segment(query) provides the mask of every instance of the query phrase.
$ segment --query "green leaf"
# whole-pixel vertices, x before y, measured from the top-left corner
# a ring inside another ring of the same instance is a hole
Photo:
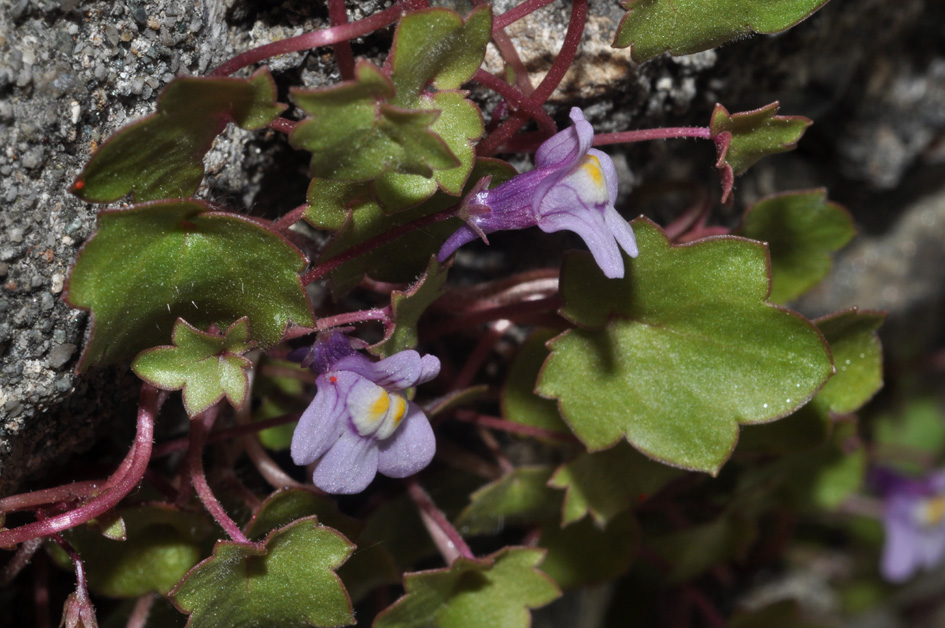
[[[336,86],[317,90],[294,89],[291,94],[299,107],[312,116],[294,127],[289,137],[293,147],[304,149],[312,153],[310,172],[312,176],[327,179],[357,181],[370,180],[387,171],[415,174],[430,177],[435,169],[455,168],[461,164],[445,143],[429,126],[439,117],[438,112],[393,106],[385,102],[394,95],[394,85],[376,67],[367,62],[360,62],[356,69],[356,79]]]
[[[398,104],[407,106],[407,96],[414,97],[431,84],[439,90],[455,90],[469,80],[484,61],[486,43],[491,39],[492,18],[490,5],[480,5],[471,11],[465,21],[454,11],[442,8],[434,8],[411,12],[404,16],[398,24],[392,48],[391,77],[398,90]]]
[[[106,210],[99,213],[98,231],[83,247],[70,275],[66,298],[73,307],[93,310],[93,332],[83,354],[80,370],[97,363],[115,363],[132,357],[144,349],[168,343],[173,323],[180,317],[199,327],[227,328],[237,320],[247,316],[252,339],[264,348],[278,343],[288,323],[313,326],[313,315],[298,275],[305,267],[306,259],[282,237],[243,217],[215,211],[199,201],[159,201],[120,210]]]
[[[560,518],[562,493],[547,486],[553,468],[544,466],[524,466],[516,468],[499,479],[482,487],[470,495],[470,503],[460,514],[455,524],[463,535],[498,534],[506,526],[512,526],[550,521],[557,523]]]
[[[539,545],[548,551],[541,567],[563,590],[603,582],[617,577],[628,569],[639,541],[639,529],[628,512],[614,518],[602,528],[589,519],[562,528],[556,524],[547,524],[542,527]]]
[[[833,356],[837,371],[813,400],[813,405],[825,413],[845,414],[854,412],[864,405],[883,386],[882,371],[882,349],[876,331],[885,319],[885,313],[858,310],[854,309],[834,314],[814,321],[828,342]]]
[[[866,453],[859,439],[855,422],[848,420],[836,421],[830,440],[820,447],[812,451],[786,457],[776,462],[776,467],[788,482],[787,493],[799,507],[819,512],[836,508],[849,496],[861,490],[868,462]]]
[[[122,508],[119,513],[125,524],[126,540],[113,540],[86,526],[79,526],[64,533],[67,539],[79,553],[85,563],[91,590],[105,596],[119,598],[133,598],[155,591],[165,594],[204,556],[204,543],[211,531],[210,523],[201,515],[181,511],[171,506],[159,504]],[[69,559],[63,554],[61,564],[70,565]]]
[[[244,544],[227,541],[217,542],[211,557],[198,564],[169,595],[180,611],[191,616],[188,624],[205,628],[281,628],[317,626],[321,627],[350,625],[354,623],[352,607],[341,581],[334,572],[350,555],[354,546],[338,532],[316,523],[315,518],[307,518],[272,531],[262,543]]]
[[[784,193],[764,198],[747,210],[737,234],[749,238],[766,242],[769,248],[772,270],[772,289],[769,301],[781,304],[791,301],[811,288],[827,275],[832,265],[830,253],[846,245],[855,235],[852,218],[842,206],[827,201],[826,190],[822,189]]]
[[[86,201],[101,203],[115,201],[131,193],[136,202],[191,196],[197,189],[204,174],[203,156],[210,150],[214,139],[231,121],[246,130],[262,129],[284,110],[285,106],[276,102],[276,85],[266,68],[259,70],[249,79],[198,77],[179,77],[167,84],[158,100],[156,113],[121,129],[104,143],[92,157],[69,191]]]
[[[808,451],[825,443],[830,436],[832,428],[832,421],[829,413],[822,412],[815,408],[813,403],[810,403],[789,416],[774,422],[742,427],[735,455],[784,455]]]
[[[624,7],[629,10],[618,26],[613,46],[620,48],[631,46],[631,57],[637,63],[651,59],[665,52],[675,55],[686,55],[710,49],[752,33],[770,34],[786,30],[808,17],[825,4],[828,0],[780,0],[776,2],[759,2],[755,0],[623,0]]]
[[[692,578],[714,566],[741,557],[752,543],[757,535],[756,527],[740,515],[727,513],[711,522],[690,527],[680,531],[648,538],[647,545],[664,559],[670,567],[663,575],[668,583],[678,583]]]
[[[275,530],[303,518],[316,516],[319,523],[338,530],[350,538],[357,538],[364,526],[357,520],[341,513],[336,504],[328,498],[305,489],[297,488],[286,488],[275,492],[262,503],[247,526],[245,532],[248,538],[258,540]]]
[[[304,392],[303,378],[313,378],[313,373],[296,362],[275,359],[264,356],[257,371],[253,389],[254,399],[259,399],[259,405],[253,409],[252,418],[255,422],[304,411],[311,401],[311,395]],[[297,420],[277,426],[258,431],[258,437],[262,445],[268,449],[276,451],[289,450]],[[268,373],[266,367],[299,373],[300,377],[295,377],[289,374],[284,376]]]
[[[249,338],[248,319],[244,317],[233,323],[225,334],[203,332],[179,318],[174,326],[172,337],[174,345],[157,347],[141,352],[132,363],[132,370],[142,379],[163,390],[173,391],[183,389],[183,401],[189,417],[193,417],[220,401],[225,396],[234,408],[240,409],[245,402],[248,384],[246,371],[251,365],[250,361],[240,356],[253,346]]]
[[[570,431],[562,419],[555,402],[540,397],[534,392],[539,372],[549,353],[546,343],[558,333],[549,329],[539,329],[524,343],[510,365],[505,385],[502,390],[502,413],[505,418],[512,422],[570,435]]]
[[[420,317],[432,303],[442,295],[448,272],[448,265],[441,266],[437,261],[435,256],[431,256],[429,264],[425,272],[406,291],[394,290],[391,295],[391,317],[394,323],[382,341],[369,348],[372,354],[383,357],[387,357],[404,350],[414,348],[418,342],[417,328]]]
[[[925,472],[932,462],[938,459],[945,448],[945,417],[938,402],[930,398],[911,399],[901,411],[889,414],[883,414],[873,420],[873,440],[876,445],[875,457],[883,464],[896,467],[904,472],[912,474],[920,474]]]
[[[539,382],[538,393],[558,400],[563,418],[591,451],[606,449],[625,436],[632,445],[650,457],[674,466],[716,474],[729,456],[737,440],[739,424],[761,423],[785,416],[805,404],[833,372],[830,355],[821,334],[803,317],[764,302],[769,287],[765,249],[758,243],[729,236],[708,239],[673,247],[659,228],[643,218],[633,222],[640,254],[636,259],[625,258],[627,273],[623,279],[607,280],[587,253],[567,256],[562,275],[563,315],[579,324],[603,328],[569,330],[554,340]]]
[[[377,280],[400,283],[411,282],[427,267],[431,255],[436,254],[443,242],[462,224],[456,217],[405,234],[358,256],[342,264],[330,274],[334,294],[339,295],[356,286],[366,274]],[[373,237],[416,220],[448,209],[457,203],[457,198],[441,193],[420,205],[393,215],[387,215],[376,201],[363,201],[349,206],[349,217],[322,253],[321,263]],[[508,164],[495,159],[479,159],[469,179],[466,192],[482,177],[492,175],[492,188],[514,176],[515,172]],[[325,228],[331,224],[337,224],[337,207],[349,201],[336,201],[315,205],[310,201],[310,207],[303,218],[317,228]]]
[[[597,525],[605,526],[617,515],[627,510],[639,501],[643,501],[656,493],[666,484],[680,475],[682,471],[653,461],[638,452],[623,441],[610,448],[596,453],[584,453],[558,468],[550,480],[549,486],[566,489],[562,523],[567,525],[579,520],[589,512]]]
[[[459,558],[448,568],[406,574],[404,579],[405,595],[378,616],[373,626],[379,628],[527,628],[531,621],[530,610],[544,606],[561,595],[555,583],[536,568],[544,556],[544,550],[512,547],[480,559]]]
[[[722,104],[716,104],[710,123],[711,136],[716,142],[718,150],[717,168],[722,180],[722,203],[729,203],[735,176],[741,175],[761,159],[767,156],[793,150],[812,121],[804,116],[778,116],[779,103],[775,102],[758,109],[731,115]]]

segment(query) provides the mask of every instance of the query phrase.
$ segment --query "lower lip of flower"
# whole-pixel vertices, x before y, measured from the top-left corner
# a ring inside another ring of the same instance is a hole
[[[915,511],[916,519],[923,527],[935,527],[941,524],[945,518],[945,495],[940,495],[923,500],[918,504]]]
[[[394,433],[401,423],[407,410],[407,402],[402,395],[390,392],[377,386],[376,395],[369,405],[351,404],[350,409],[353,424],[361,436],[371,436],[380,440],[388,439]]]

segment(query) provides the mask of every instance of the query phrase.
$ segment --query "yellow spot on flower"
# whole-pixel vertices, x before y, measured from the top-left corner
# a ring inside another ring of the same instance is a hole
[[[590,177],[594,184],[599,187],[603,187],[604,179],[599,160],[595,155],[586,155],[581,166]]]
[[[372,421],[377,421],[385,416],[390,405],[390,398],[386,390],[380,389],[377,397],[369,409],[370,419]]]
[[[401,422],[405,414],[407,407],[407,402],[401,395],[392,395],[394,402],[394,407],[392,413],[392,417],[395,427]]]
[[[945,518],[945,496],[939,496],[926,500],[923,504],[921,519],[924,525],[929,526],[938,526]]]

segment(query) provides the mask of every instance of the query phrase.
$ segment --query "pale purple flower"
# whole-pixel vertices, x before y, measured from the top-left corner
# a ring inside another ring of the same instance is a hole
[[[489,179],[480,180],[464,201],[461,213],[467,224],[452,234],[439,251],[438,258],[441,263],[461,246],[479,237],[488,242],[485,234],[506,230],[515,230],[536,226],[548,233],[563,230],[574,231],[584,240],[597,263],[608,278],[620,278],[625,274],[620,248],[633,258],[638,252],[632,228],[613,207],[617,196],[617,174],[613,162],[604,152],[591,148],[595,133],[580,109],[575,107],[569,114],[575,125],[556,134],[541,145],[536,153],[534,170],[517,176],[491,190],[487,190]]]
[[[317,373],[317,394],[301,417],[292,439],[291,454],[294,462],[302,466],[314,463],[313,483],[326,492],[336,494],[351,494],[363,491],[379,472],[389,477],[401,478],[416,474],[430,463],[435,452],[435,437],[429,421],[419,406],[405,398],[404,390],[435,378],[440,370],[439,360],[433,355],[420,356],[415,350],[403,351],[376,363],[353,349],[344,334],[333,332],[321,336],[302,362]]]
[[[890,582],[903,582],[919,570],[926,570],[936,567],[945,557],[945,469],[917,479],[905,477],[886,469],[872,469],[871,474],[872,483],[883,493],[884,509],[883,521],[886,535],[881,562],[881,575]]]

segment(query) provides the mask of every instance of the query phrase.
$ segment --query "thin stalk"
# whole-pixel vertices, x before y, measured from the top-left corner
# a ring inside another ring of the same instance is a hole
[[[555,1],[553,0],[527,0],[527,1],[495,17],[493,21],[493,31],[502,30],[511,24],[544,7]]]
[[[340,73],[343,80],[351,80],[355,78],[355,63],[354,58],[349,40],[346,39],[335,44],[333,47],[335,58],[338,64]],[[347,24],[348,20],[347,12],[345,7],[344,0],[328,0],[329,19],[333,27],[341,26]]]
[[[427,530],[447,564],[452,564],[455,559],[461,556],[473,560],[475,556],[465,541],[435,504],[427,493],[414,479],[410,478],[406,481],[408,494],[415,504]]]
[[[305,211],[309,207],[308,202],[295,208],[278,219],[271,224],[271,229],[281,234],[287,232],[290,227],[301,219]]]
[[[36,538],[22,543],[14,555],[4,566],[0,573],[0,587],[6,586],[11,583],[20,572],[24,568],[29,564],[35,553],[42,546],[43,540]]]
[[[51,625],[49,607],[48,562],[44,554],[40,554],[34,564],[33,575],[33,598],[35,613],[35,628],[50,628]]]
[[[11,546],[35,538],[48,536],[81,524],[101,515],[115,506],[136,487],[143,477],[149,462],[152,449],[154,420],[166,396],[145,382],[140,393],[136,437],[130,452],[130,460],[126,469],[125,464],[105,482],[106,489],[87,503],[73,510],[52,517],[15,528],[0,531],[0,546]]]
[[[412,231],[446,220],[454,216],[459,204],[436,213],[424,216],[366,240],[315,267],[302,276],[302,285],[307,285],[321,278],[335,269],[340,265]]]
[[[69,501],[84,498],[102,488],[104,482],[98,479],[91,481],[82,481],[7,497],[0,500],[0,513],[6,513],[33,508],[43,505]]]
[[[331,45],[366,35],[374,31],[387,26],[399,20],[406,12],[427,6],[426,0],[406,0],[385,10],[358,21],[289,38],[261,46],[238,55],[211,71],[208,76],[227,76],[242,68],[252,65],[273,57],[294,52],[306,51],[314,48]]]
[[[713,628],[724,628],[727,624],[724,617],[722,616],[712,603],[701,591],[690,585],[684,584],[681,587],[683,593],[701,613]]]
[[[492,41],[507,64],[512,69],[516,84],[524,95],[527,96],[533,92],[533,87],[527,69],[522,61],[517,49],[503,28],[492,30]],[[477,6],[487,4],[487,0],[472,0],[472,5]]]
[[[459,410],[454,417],[458,420],[473,423],[480,426],[538,439],[553,440],[570,444],[579,444],[580,442],[575,436],[544,428],[514,423],[501,418],[481,414],[467,410]]]
[[[594,135],[593,146],[656,140],[684,138],[712,139],[711,130],[707,127],[673,127],[671,128],[664,128],[646,129]]]
[[[519,321],[537,314],[556,311],[564,304],[561,295],[554,295],[549,297],[473,311],[466,315],[446,320],[430,326],[424,335],[428,338],[433,338],[450,333],[468,329],[475,326],[495,320],[504,319]]]
[[[219,403],[207,411],[193,418],[190,423],[191,435],[188,457],[188,471],[195,490],[198,496],[206,509],[231,539],[240,543],[250,543],[237,524],[230,518],[212,492],[207,482],[203,467],[203,450],[219,409]]]
[[[473,76],[474,80],[499,94],[513,107],[526,113],[534,119],[543,133],[547,135],[552,135],[557,131],[557,127],[550,115],[539,105],[535,104],[519,91],[498,77],[480,68]]]
[[[248,425],[240,426],[218,430],[210,434],[207,439],[207,443],[213,443],[274,427],[280,426],[298,420],[302,413],[292,413],[260,421],[256,421]],[[190,439],[185,437],[162,443],[154,448],[153,458],[159,458],[187,448]]]
[[[283,117],[278,117],[267,124],[267,128],[276,131],[285,135],[289,135],[296,126],[297,122]]]
[[[450,385],[448,393],[465,388],[471,383],[475,375],[495,346],[511,325],[511,322],[505,319],[501,319],[491,323],[485,334],[481,336],[475,347],[468,357],[459,373]]]
[[[125,628],[146,628],[149,615],[156,597],[155,593],[148,593],[138,598],[130,614]]]
[[[568,27],[561,50],[544,78],[529,98],[531,102],[539,106],[543,105],[557,87],[574,60],[583,34],[587,16],[587,0],[574,0]],[[525,122],[524,114],[520,112],[515,114],[501,125],[498,129],[483,140],[477,147],[477,155],[482,156],[488,156],[496,153],[509,138],[521,129]]]

